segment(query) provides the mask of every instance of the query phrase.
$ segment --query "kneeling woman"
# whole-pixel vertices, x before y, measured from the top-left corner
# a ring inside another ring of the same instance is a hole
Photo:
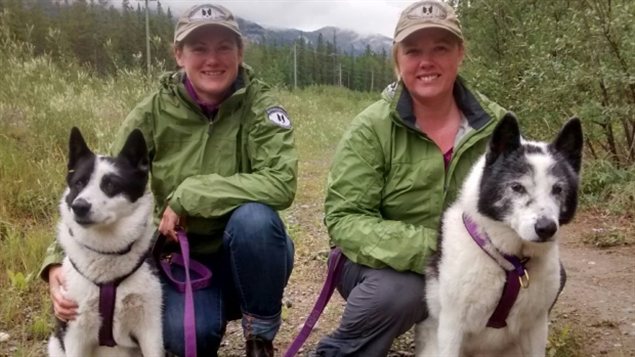
[[[457,75],[464,56],[464,45],[461,27],[452,7],[443,1],[427,0],[414,3],[403,11],[395,29],[393,55],[398,81],[386,89],[381,98],[357,116],[339,144],[329,175],[325,211],[325,220],[333,245],[340,247],[345,258],[338,290],[346,300],[346,307],[338,328],[320,341],[316,351],[318,356],[386,356],[395,338],[428,316],[424,298],[425,279],[423,274],[428,258],[436,248],[437,232],[442,211],[456,197],[457,191],[475,161],[483,152],[496,122],[506,111],[472,89]]]
[[[207,265],[213,272],[211,286],[194,292],[198,356],[216,356],[228,320],[242,318],[247,355],[273,356],[273,340],[281,324],[281,304],[284,288],[292,271],[294,249],[276,210],[288,208],[295,196],[297,159],[289,116],[269,92],[267,85],[260,81],[249,67],[243,64],[243,43],[236,19],[226,8],[215,5],[198,5],[186,11],[176,25],[174,41],[176,61],[182,70],[161,77],[159,89],[136,106],[126,119],[118,133],[112,151],[117,152],[130,132],[137,127],[144,133],[150,155],[151,188],[155,201],[155,220],[162,235],[176,241],[176,227],[183,226],[188,234],[193,258]],[[184,353],[183,309],[185,297],[168,283],[164,282],[164,340],[168,351],[180,355]],[[48,280],[57,318],[72,319],[76,313],[76,304],[63,298],[59,290],[63,280],[59,267],[60,255],[53,252],[44,263],[42,277]]]

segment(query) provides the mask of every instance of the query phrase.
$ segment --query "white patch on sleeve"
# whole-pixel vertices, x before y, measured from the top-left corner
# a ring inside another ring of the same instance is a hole
[[[277,107],[272,107],[267,109],[266,112],[267,118],[273,123],[283,128],[288,129],[292,127],[291,120],[290,122],[289,116],[283,108],[275,106]]]

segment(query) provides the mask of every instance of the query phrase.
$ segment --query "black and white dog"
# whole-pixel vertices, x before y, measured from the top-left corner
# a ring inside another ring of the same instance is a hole
[[[416,327],[416,356],[452,357],[467,356],[544,356],[548,335],[548,313],[558,294],[561,282],[558,244],[559,227],[573,220],[576,209],[583,143],[582,127],[578,118],[568,120],[553,143],[529,142],[522,138],[516,118],[509,113],[499,122],[492,135],[487,152],[473,167],[456,202],[447,209],[443,216],[438,250],[428,266],[426,278],[426,299],[430,316]]]
[[[50,356],[86,357],[91,356],[137,356],[156,357],[163,356],[163,345],[161,320],[162,308],[161,287],[158,278],[145,260],[151,244],[154,229],[151,223],[152,197],[146,190],[149,166],[146,144],[141,131],[135,130],[130,134],[121,152],[115,157],[95,155],[88,147],[79,130],[73,127],[70,134],[67,185],[60,204],[61,219],[58,225],[57,238],[66,255],[62,267],[65,278],[65,296],[79,303],[77,319],[68,322],[58,321],[57,329],[49,339],[48,352]]]

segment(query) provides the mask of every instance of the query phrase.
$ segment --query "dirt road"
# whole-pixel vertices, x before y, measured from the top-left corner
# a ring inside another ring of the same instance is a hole
[[[562,326],[568,323],[575,332],[580,333],[588,356],[635,356],[635,246],[617,247],[603,249],[595,248],[581,242],[580,238],[588,229],[597,229],[585,219],[585,214],[576,219],[576,224],[566,231],[561,248],[561,256],[568,274],[567,284],[552,314],[553,323]]]

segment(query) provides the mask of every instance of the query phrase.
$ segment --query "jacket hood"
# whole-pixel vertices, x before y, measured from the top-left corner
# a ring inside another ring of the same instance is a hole
[[[488,112],[481,104],[480,100],[489,105],[490,101],[479,93],[471,90],[465,83],[461,77],[457,77],[453,90],[453,94],[459,108],[466,117],[470,126],[475,129],[479,129],[485,126],[491,120],[492,116],[497,116],[492,112]],[[411,128],[415,128],[416,119],[413,112],[412,98],[402,81],[390,83],[382,92],[382,99],[389,102],[390,109],[397,113],[393,117],[400,124],[406,125]],[[496,112],[499,108],[496,104],[496,108],[486,108]]]

